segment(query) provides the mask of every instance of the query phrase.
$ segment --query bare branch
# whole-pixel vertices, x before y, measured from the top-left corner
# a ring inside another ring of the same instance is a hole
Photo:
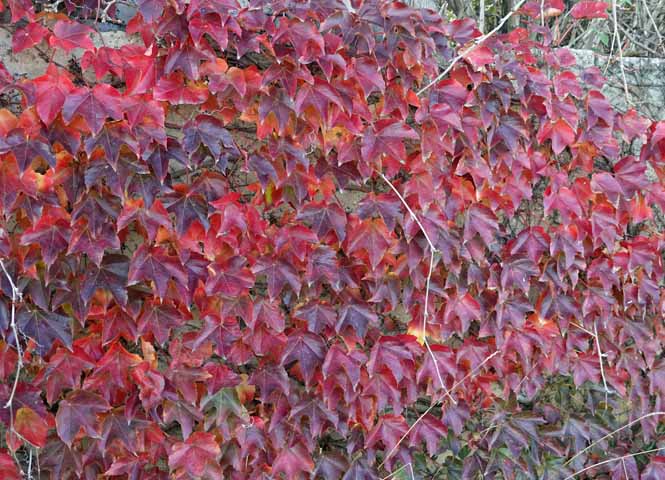
[[[426,91],[446,76],[458,62],[464,58],[464,56],[468,54],[474,50],[486,40],[499,31],[513,15],[515,15],[517,12],[526,1],[527,0],[520,0],[506,16],[502,18],[498,25],[491,31],[475,39],[472,45],[461,52],[458,56],[453,59],[446,69],[427,85],[417,92],[418,97]]]
[[[618,433],[647,418],[655,416],[661,416],[665,415],[665,411],[660,411],[656,412],[652,412],[644,415],[611,432],[591,444],[576,454],[574,456],[564,463],[564,466],[569,464],[573,462],[574,460],[588,451],[598,444]]]
[[[625,459],[647,454],[656,452],[665,449],[665,447],[660,447],[629,454],[605,460],[586,467],[580,470],[579,470],[565,478],[564,480],[570,480],[583,473],[594,468],[619,461],[624,461]]]
[[[605,392],[605,408],[607,408],[608,400],[608,394],[611,392],[608,387],[607,380],[605,374],[603,360],[604,355],[602,351],[600,343],[598,334],[596,321],[594,321],[594,337],[598,356],[599,360],[601,377],[602,379]]]
[[[3,261],[0,258],[0,266],[10,284],[12,291],[12,299],[10,324],[14,337],[18,358],[16,371],[13,386],[9,397],[4,407],[11,409],[17,386],[23,364],[23,356],[16,321],[16,304],[21,298],[21,294],[7,270]]]
[[[613,35],[612,45],[614,45],[616,39],[618,47],[620,68],[623,84],[626,102],[627,105],[630,105],[630,94],[628,88],[625,72],[623,57],[623,48],[620,36],[619,35],[619,25],[617,15],[617,1],[613,0],[612,3]]]

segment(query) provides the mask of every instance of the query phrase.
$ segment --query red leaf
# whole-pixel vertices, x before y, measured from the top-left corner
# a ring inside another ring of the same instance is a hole
[[[425,442],[428,454],[433,457],[439,450],[439,444],[442,438],[447,436],[448,430],[441,420],[438,419],[431,414],[428,414],[421,418],[409,435],[409,441],[411,446],[418,446],[420,442]]]
[[[93,29],[78,22],[65,20],[59,20],[55,25],[53,29],[53,36],[49,38],[49,43],[52,48],[61,48],[67,52],[79,48],[86,50],[94,50],[95,46],[89,36],[90,34],[95,33]]]
[[[277,478],[280,473],[284,473],[286,478],[291,479],[306,478],[314,468],[314,463],[309,452],[300,442],[296,444],[282,449],[275,460],[272,467],[273,475]]]
[[[570,12],[571,16],[576,19],[593,18],[608,18],[607,12],[606,12],[609,6],[606,2],[586,1],[581,1],[574,5]]]
[[[203,84],[194,82],[186,81],[182,72],[175,72],[169,76],[161,77],[157,82],[154,88],[153,93],[155,100],[164,101],[169,101],[172,105],[189,104],[199,104],[203,103],[208,99],[209,91],[207,87]]]
[[[128,275],[128,285],[132,285],[142,281],[146,281],[153,282],[156,293],[162,298],[165,298],[167,289],[170,281],[175,281],[177,285],[187,289],[188,277],[178,257],[169,255],[163,247],[153,247],[151,248],[144,244],[140,246],[134,254],[130,264]]]
[[[359,303],[352,302],[344,305],[341,309],[339,315],[339,319],[336,325],[336,332],[341,333],[346,327],[352,327],[361,338],[365,336],[369,323],[378,323],[378,318],[376,315],[367,305]]]
[[[258,260],[252,269],[253,274],[264,275],[268,283],[268,292],[271,299],[277,298],[287,284],[296,295],[298,295],[302,286],[298,273],[291,263],[285,260],[268,256],[264,256]]]
[[[360,250],[364,250],[369,257],[372,268],[376,269],[391,245],[391,234],[381,219],[369,219],[356,223],[351,226],[348,239],[347,253],[350,255]]]
[[[81,116],[85,121],[90,130],[94,135],[98,135],[102,128],[105,122],[109,117],[115,120],[121,120],[123,117],[123,112],[122,99],[119,92],[114,88],[105,84],[98,84],[92,90],[85,87],[80,88],[72,92],[68,93],[64,102],[62,112],[63,118],[67,123],[71,122],[75,115]]]
[[[346,229],[347,219],[346,214],[342,208],[336,203],[326,204],[322,202],[320,203],[310,203],[303,208],[298,215],[297,219],[307,221],[311,226],[312,230],[316,233],[320,240],[323,240],[326,235],[332,231],[336,234],[338,241],[343,241],[346,235]]]
[[[5,480],[22,480],[23,477],[20,473],[12,457],[4,451],[0,451],[0,476]]]
[[[66,98],[75,88],[67,72],[57,67],[53,64],[49,64],[45,75],[34,79],[33,82],[36,87],[36,106],[38,115],[47,126],[51,125],[62,109]]]
[[[213,434],[204,432],[194,432],[186,441],[174,444],[169,454],[168,461],[169,467],[175,475],[179,475],[184,472],[195,478],[199,478],[204,477],[214,479],[222,479],[221,472],[217,463],[220,458],[222,453],[220,447]]]
[[[402,437],[408,430],[408,426],[404,418],[400,415],[387,414],[380,417],[375,427],[369,434],[365,443],[365,448],[373,448],[380,442],[383,446],[386,452],[391,451],[397,444]]]
[[[542,127],[538,134],[538,141],[542,144],[545,140],[550,139],[552,143],[552,150],[557,155],[561,154],[565,148],[571,145],[575,142],[576,134],[567,122],[562,119],[558,119],[555,123],[543,123]]]
[[[38,44],[49,34],[49,30],[38,23],[30,23],[23,28],[16,30],[12,38],[12,49],[15,54],[17,54],[26,49],[33,47]]]
[[[250,288],[254,285],[254,276],[249,268],[246,267],[246,258],[237,256],[229,259],[223,262],[218,262],[209,266],[211,273],[205,286],[208,295],[219,294],[229,297],[237,297],[246,294]]]
[[[36,412],[28,407],[21,407],[16,411],[14,423],[14,427],[17,433],[27,440],[32,445],[39,448],[45,447],[48,430],[48,425]]]
[[[70,318],[65,316],[35,308],[34,310],[25,309],[20,311],[17,316],[17,322],[20,330],[25,336],[29,337],[36,342],[37,346],[36,351],[43,356],[47,354],[56,340],[60,340],[64,346],[71,350],[72,346],[72,339],[71,322]]]
[[[73,441],[81,429],[89,436],[95,438],[99,438],[100,432],[98,420],[96,415],[107,411],[111,408],[106,401],[101,397],[88,391],[79,390],[71,393],[63,400],[59,402],[56,417],[56,424],[58,435],[63,442],[71,447]]]
[[[40,158],[48,163],[50,166],[55,167],[55,156],[52,154],[50,146],[45,139],[37,135],[31,136],[21,129],[15,129],[10,132],[5,140],[0,137],[0,154],[12,152],[18,164],[20,171],[24,172],[32,165],[35,160]]]
[[[310,385],[317,368],[322,364],[326,350],[325,344],[320,336],[307,332],[290,333],[286,346],[282,355],[281,364],[287,364],[296,360],[307,385]]]

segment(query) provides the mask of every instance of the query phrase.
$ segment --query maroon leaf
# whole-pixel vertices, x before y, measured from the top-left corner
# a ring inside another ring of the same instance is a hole
[[[58,409],[56,416],[56,424],[58,435],[64,443],[71,447],[72,443],[82,428],[88,437],[100,438],[100,433],[97,427],[97,415],[107,411],[111,408],[106,401],[101,397],[93,393],[82,390],[78,390],[71,393],[63,400],[59,402]]]

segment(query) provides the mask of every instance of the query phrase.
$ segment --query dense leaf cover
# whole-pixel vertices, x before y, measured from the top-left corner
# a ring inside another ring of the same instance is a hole
[[[431,11],[416,11],[402,4],[359,0],[253,1],[245,8],[230,0],[143,0],[126,30],[141,40],[118,47],[95,47],[95,29],[63,13],[48,13],[26,0],[9,0],[15,52],[33,48],[83,52],[79,71],[52,63],[39,79],[15,79],[2,68],[1,88],[22,96],[19,110],[0,109],[1,300],[0,398],[7,451],[0,453],[1,478],[19,478],[17,459],[34,450],[44,478],[278,478],[369,479],[438,462],[433,478],[559,478],[610,457],[655,447],[663,432],[660,415],[665,397],[663,236],[654,221],[665,205],[665,123],[653,123],[634,112],[616,113],[599,90],[604,82],[598,68],[577,72],[570,51],[552,48],[552,31],[537,16],[547,10],[550,25],[564,9],[561,1],[527,2],[522,11],[525,27],[475,43],[481,34],[468,19],[448,23]],[[616,478],[663,478],[664,458],[646,455],[599,466]],[[581,2],[571,12],[578,19],[607,16],[605,2]],[[574,456],[618,426],[638,418],[634,425]],[[459,53],[463,57],[442,80],[427,86]],[[561,383],[558,401],[544,394],[554,381]],[[580,411],[563,408],[583,391]]]

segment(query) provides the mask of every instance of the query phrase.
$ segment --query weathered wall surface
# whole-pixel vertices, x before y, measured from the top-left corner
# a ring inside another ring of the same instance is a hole
[[[626,96],[620,60],[617,55],[610,58],[588,50],[572,50],[580,67],[597,66],[608,80],[603,88],[603,92],[619,110],[624,111],[629,107],[633,107],[644,115],[656,120],[665,120],[665,58],[623,57],[623,69],[628,89],[628,99]]]

